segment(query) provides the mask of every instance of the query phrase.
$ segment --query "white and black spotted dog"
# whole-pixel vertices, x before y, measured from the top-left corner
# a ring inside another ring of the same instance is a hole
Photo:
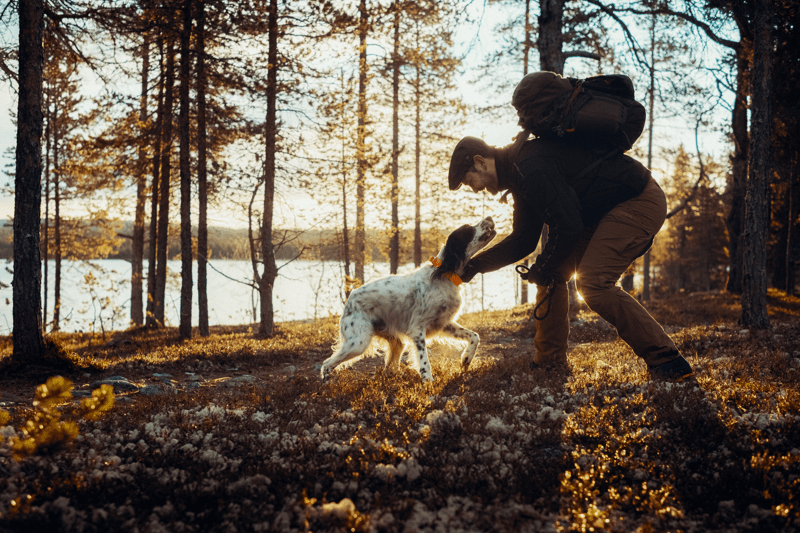
[[[413,345],[412,353],[416,356],[415,365],[424,381],[433,381],[433,376],[425,340],[437,336],[469,342],[461,355],[462,368],[466,370],[475,355],[479,342],[479,335],[455,322],[462,304],[459,276],[470,258],[492,240],[496,234],[491,216],[474,225],[465,225],[452,232],[437,257],[431,257],[431,264],[426,265],[407,275],[386,277],[369,283],[353,291],[346,303],[340,322],[340,338],[333,355],[322,363],[321,378],[326,379],[339,364],[359,356],[368,349],[376,337],[385,340],[388,345],[385,358],[385,368],[392,368],[397,365],[408,341]]]

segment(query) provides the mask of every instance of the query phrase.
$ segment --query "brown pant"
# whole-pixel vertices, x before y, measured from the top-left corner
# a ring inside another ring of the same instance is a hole
[[[569,280],[576,271],[578,290],[588,306],[616,328],[620,337],[649,365],[659,364],[676,358],[677,347],[650,314],[630,295],[617,285],[617,281],[660,229],[666,217],[666,200],[663,191],[652,177],[640,195],[618,205],[602,218],[597,227],[587,229],[572,254],[559,269],[562,279]],[[569,324],[568,288],[566,283],[558,283],[549,302],[543,304],[537,315],[548,315],[537,324],[535,340],[536,354],[534,360],[541,365],[565,360],[568,346]],[[537,286],[537,305],[545,298],[547,287]]]

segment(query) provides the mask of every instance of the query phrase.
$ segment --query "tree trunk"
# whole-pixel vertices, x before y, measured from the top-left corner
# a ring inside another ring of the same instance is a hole
[[[342,231],[344,272],[345,276],[344,283],[344,288],[345,298],[348,298],[352,289],[352,280],[350,268],[350,249],[347,204],[348,195],[347,190],[346,138],[345,121],[344,119],[347,105],[347,90],[345,80],[344,71],[342,68],[341,75],[341,95],[342,95],[340,124],[341,154],[342,178],[341,186],[342,200]]]
[[[562,53],[562,32],[564,4],[565,0],[540,0],[541,13],[538,19],[539,25],[539,33],[537,41],[537,46],[540,57],[540,66],[542,71],[548,71],[563,74],[564,59]]]
[[[525,37],[523,45],[523,76],[528,75],[529,65],[529,57],[530,49],[532,44],[530,38],[531,25],[530,22],[530,0],[525,0],[525,17],[524,21],[525,27]],[[520,280],[520,304],[528,304],[529,296],[528,284],[526,280]],[[528,266],[529,262],[527,257],[524,262],[524,266]]]
[[[159,214],[156,271],[156,287],[154,307],[155,321],[162,327],[165,323],[165,297],[167,273],[170,187],[173,108],[173,95],[175,50],[172,42],[168,41],[166,45],[166,63],[164,87],[164,108],[162,130],[159,199]]]
[[[655,35],[657,16],[654,14],[652,18],[650,38],[651,36],[651,47],[649,76],[650,80],[649,93],[648,126],[648,151],[647,168],[652,169],[653,145],[654,120],[655,80]],[[641,296],[641,300],[645,302],[650,300],[650,249],[643,255],[643,286]]]
[[[181,194],[180,205],[181,281],[181,296],[179,334],[181,339],[191,339],[191,331],[193,279],[193,262],[191,216],[190,125],[189,117],[190,97],[189,92],[191,59],[190,46],[192,23],[192,0],[184,0],[182,11],[181,51],[179,101],[179,160],[180,190]]]
[[[61,302],[60,298],[61,286],[62,260],[62,246],[61,233],[60,202],[61,198],[60,189],[61,177],[59,155],[59,150],[61,139],[61,133],[58,102],[57,101],[54,110],[53,169],[54,203],[54,258],[55,262],[54,289],[54,301],[53,318],[51,331],[58,331],[60,328],[60,306]]]
[[[766,239],[769,222],[768,190],[770,185],[771,161],[771,101],[773,38],[771,4],[767,2],[756,2],[754,22],[754,41],[751,119],[751,155],[749,177],[745,205],[745,230],[743,242],[742,311],[741,324],[748,327],[765,328],[770,326],[766,303],[767,280],[766,269]]]
[[[529,57],[532,44],[530,37],[531,32],[530,15],[530,6],[531,0],[525,0],[524,32],[523,55],[523,76],[528,75],[529,65]]]
[[[267,97],[267,109],[265,131],[264,202],[263,206],[261,234],[261,248],[263,265],[263,273],[260,280],[260,290],[261,310],[259,330],[259,334],[263,336],[271,336],[274,332],[274,320],[273,297],[274,281],[277,276],[277,267],[275,261],[272,239],[275,179],[275,167],[277,124],[276,112],[277,96],[277,62],[278,0],[271,0],[269,9],[268,22],[268,34],[269,48],[268,52]]]
[[[164,84],[165,80],[164,59],[163,55],[164,49],[163,39],[160,35],[158,42],[159,52],[159,87],[156,123],[152,134],[153,149],[151,196],[151,210],[149,234],[148,259],[148,292],[146,312],[146,327],[156,327],[158,324],[155,317],[155,307],[157,288],[157,254],[158,232],[158,215],[161,153],[161,134],[163,126],[164,106]]]
[[[421,87],[421,71],[418,61],[416,66],[415,91],[415,203],[414,236],[414,263],[417,268],[421,265],[422,261],[421,215]],[[419,49],[419,43],[417,38],[417,49]]]
[[[393,26],[394,32],[394,47],[392,55],[392,65],[393,75],[392,79],[393,99],[392,132],[392,154],[391,177],[391,225],[390,248],[390,274],[397,274],[399,263],[399,216],[398,212],[399,194],[398,176],[399,172],[399,95],[400,61],[399,53],[400,37],[400,8],[395,1]]]
[[[562,46],[563,42],[562,33],[564,0],[540,0],[539,30],[537,45],[540,57],[540,70],[554,72],[558,74],[563,74],[564,58],[562,52]],[[540,237],[540,244],[542,251],[547,243],[548,235],[548,227],[545,223],[542,229],[542,233]],[[574,291],[570,290],[570,303],[572,308],[575,301]]]
[[[18,99],[14,210],[13,234],[14,240],[13,309],[13,357],[18,362],[28,364],[38,362],[44,351],[41,306],[40,219],[42,160],[41,139],[43,127],[42,104],[43,45],[43,0],[19,0],[18,6],[19,20],[19,90]]]
[[[359,77],[358,94],[356,156],[357,171],[356,194],[356,220],[354,250],[355,258],[355,283],[358,287],[364,283],[365,276],[364,272],[366,252],[365,225],[365,216],[366,172],[367,168],[366,153],[367,74],[368,72],[367,53],[368,14],[365,0],[360,0],[359,10],[360,16],[358,31],[359,45]]]
[[[140,126],[140,131],[142,138],[138,154],[139,164],[135,213],[132,243],[131,305],[131,323],[135,326],[141,326],[144,320],[143,311],[143,271],[145,223],[146,183],[146,151],[144,140],[146,138],[145,127],[147,115],[149,56],[149,39],[145,33],[142,49],[142,62],[140,112],[139,116]]]
[[[726,290],[732,293],[741,294],[743,289],[742,284],[742,268],[743,254],[742,233],[744,228],[745,206],[745,193],[747,189],[747,184],[749,153],[749,143],[747,121],[748,74],[750,66],[747,56],[746,41],[742,41],[736,50],[737,84],[732,116],[732,133],[734,141],[734,153],[732,157],[732,181],[728,190],[728,194],[730,198],[730,210],[726,217],[726,225],[728,230],[730,262]]]
[[[785,291],[788,296],[794,296],[794,276],[793,243],[795,219],[794,210],[794,174],[796,153],[790,155],[790,169],[788,177],[788,208],[787,231],[785,258]]]
[[[43,330],[46,332],[48,311],[49,270],[48,266],[49,262],[49,216],[50,186],[51,182],[50,175],[50,165],[51,143],[52,127],[51,129],[52,117],[50,112],[49,97],[47,93],[43,94],[44,104],[43,110],[46,115],[45,138],[45,161],[44,170],[45,192],[44,205],[45,203],[45,214],[43,228],[43,243],[42,247],[43,253],[43,307],[42,305],[43,314],[42,318]]]
[[[207,213],[208,201],[207,170],[206,107],[206,91],[207,81],[205,69],[205,2],[200,1],[198,5],[197,22],[197,83],[196,96],[197,100],[198,172],[199,207],[198,234],[198,249],[197,253],[198,273],[199,327],[200,335],[204,337],[210,336],[209,325],[207,283],[208,241]]]

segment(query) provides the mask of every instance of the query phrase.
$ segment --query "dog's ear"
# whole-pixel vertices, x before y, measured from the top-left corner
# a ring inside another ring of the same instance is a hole
[[[443,255],[442,264],[434,271],[434,277],[439,278],[446,272],[456,272],[463,266],[467,259],[466,254],[467,247],[474,237],[475,233],[475,227],[468,225],[464,225],[451,233],[446,242]]]

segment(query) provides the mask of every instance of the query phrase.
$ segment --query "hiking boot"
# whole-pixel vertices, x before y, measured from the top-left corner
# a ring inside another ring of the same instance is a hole
[[[694,377],[694,372],[691,366],[682,355],[670,361],[648,367],[648,372],[650,375],[651,379],[655,379],[673,382],[677,383],[692,380]]]

